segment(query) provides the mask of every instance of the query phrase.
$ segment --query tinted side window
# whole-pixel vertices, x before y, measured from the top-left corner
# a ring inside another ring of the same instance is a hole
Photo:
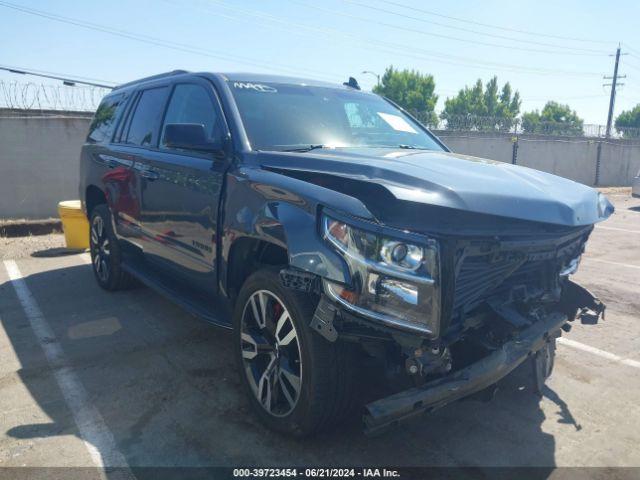
[[[168,87],[161,87],[143,91],[140,97],[131,121],[127,137],[125,143],[143,146],[155,145],[164,108],[165,101],[168,91]]]
[[[170,101],[165,118],[164,125],[170,124],[183,123],[199,124],[203,125],[210,140],[215,140],[221,137],[220,119],[212,101],[205,88],[199,85],[191,84],[179,84],[175,88]],[[164,145],[164,130],[162,144]]]
[[[89,128],[88,141],[94,143],[101,143],[110,140],[116,125],[118,119],[121,114],[125,104],[125,96],[123,94],[106,97],[100,104],[96,112]]]

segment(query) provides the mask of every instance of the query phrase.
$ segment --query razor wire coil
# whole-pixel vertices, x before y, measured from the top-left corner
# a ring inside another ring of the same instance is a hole
[[[88,86],[77,86],[42,84],[31,82],[23,82],[0,80],[0,108],[31,111],[65,111],[92,112],[96,110],[101,100],[111,89]]]

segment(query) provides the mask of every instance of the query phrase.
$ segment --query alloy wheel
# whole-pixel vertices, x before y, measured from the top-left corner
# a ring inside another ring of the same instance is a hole
[[[92,222],[90,236],[90,247],[92,258],[93,267],[96,274],[103,283],[107,282],[109,278],[110,268],[110,257],[111,253],[109,240],[106,227],[103,219],[100,215],[96,215]]]
[[[244,306],[241,323],[241,349],[243,366],[255,398],[268,413],[277,417],[287,416],[294,409],[300,396],[302,381],[302,362],[300,340],[295,325],[289,312],[283,302],[273,293],[267,290],[260,290],[253,293]]]

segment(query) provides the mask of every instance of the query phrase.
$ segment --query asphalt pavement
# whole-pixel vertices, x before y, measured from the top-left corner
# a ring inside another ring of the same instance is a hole
[[[230,335],[199,321],[148,288],[112,293],[101,290],[94,281],[87,254],[62,255],[60,235],[8,240],[0,244],[0,466],[236,466],[328,465],[445,466],[592,466],[603,467],[640,466],[640,201],[623,192],[609,195],[618,210],[611,219],[595,229],[576,279],[607,303],[606,321],[594,326],[576,324],[558,347],[555,370],[541,399],[532,393],[527,364],[505,380],[493,402],[461,401],[375,437],[364,437],[358,417],[334,431],[302,442],[266,430],[251,413],[234,366]]]

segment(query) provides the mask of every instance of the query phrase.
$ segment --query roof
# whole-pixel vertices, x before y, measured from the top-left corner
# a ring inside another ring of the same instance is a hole
[[[230,81],[251,82],[277,83],[284,84],[290,84],[314,86],[332,88],[352,89],[339,83],[335,83],[327,82],[311,79],[288,76],[242,72],[233,72],[231,73],[219,73],[225,78]],[[347,76],[344,81],[348,80]]]
[[[150,81],[157,80],[162,78],[191,73],[185,70],[174,70],[172,71],[158,74],[142,78],[121,84],[116,86],[113,90],[117,90],[142,83]]]
[[[172,71],[142,78],[119,85],[114,88],[115,91],[134,86],[144,83],[170,77],[179,76],[189,74],[204,76],[211,75],[219,76],[228,81],[273,83],[284,84],[301,85],[330,88],[337,88],[347,90],[353,90],[349,87],[338,83],[332,83],[310,79],[287,76],[254,73],[242,72],[218,73],[219,72],[189,72],[185,70],[174,70]]]

